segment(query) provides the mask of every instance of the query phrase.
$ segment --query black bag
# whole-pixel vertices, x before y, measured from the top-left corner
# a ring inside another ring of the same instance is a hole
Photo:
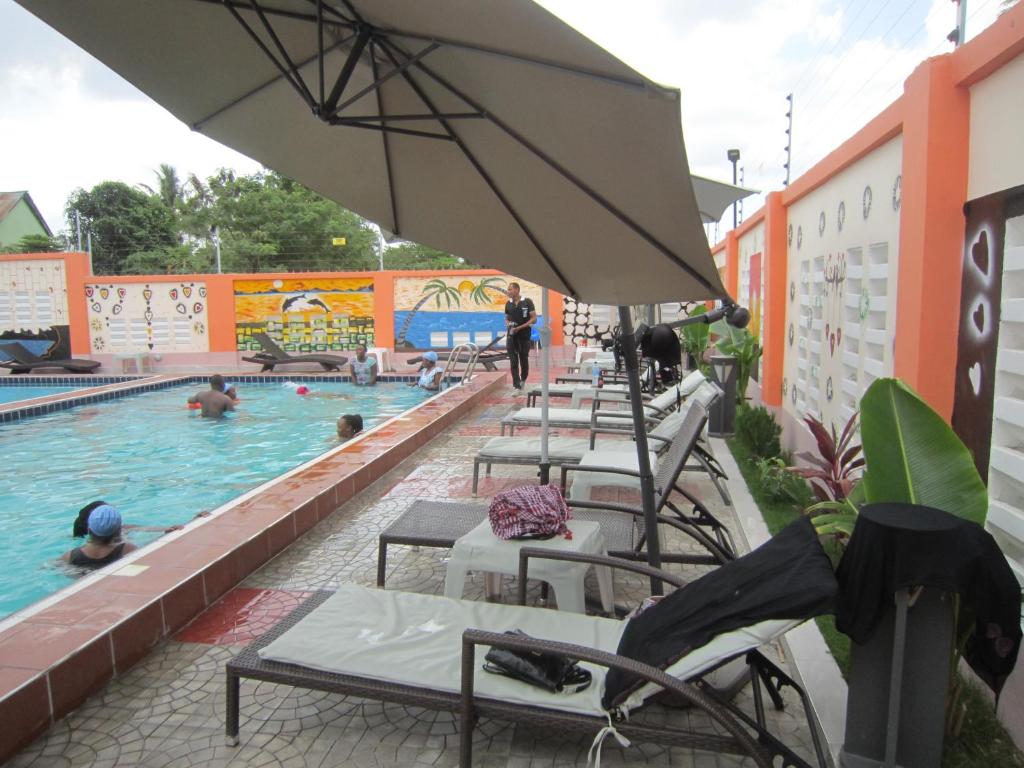
[[[591,684],[591,673],[587,670],[580,668],[575,660],[556,654],[496,648],[491,648],[485,656],[485,663],[482,667],[485,671],[509,677],[543,689],[553,693],[565,691],[572,693],[583,691]],[[520,630],[510,630],[504,633],[524,637],[531,637]]]

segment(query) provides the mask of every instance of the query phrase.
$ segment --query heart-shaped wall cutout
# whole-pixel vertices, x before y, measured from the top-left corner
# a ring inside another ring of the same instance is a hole
[[[147,322],[151,322],[153,318],[154,314],[151,310],[146,310],[144,314],[144,316],[147,321]]]
[[[205,287],[200,287],[199,290],[199,295],[201,298],[205,298],[207,294],[207,292]]]
[[[829,323],[826,323],[825,328],[825,336],[826,338],[830,336],[831,334],[831,327]]]
[[[836,333],[837,340],[837,344],[841,344],[842,340],[842,330],[841,328],[837,328]]]
[[[121,287],[117,289],[117,291],[118,297],[123,300],[125,297],[127,292],[125,288]]]
[[[100,289],[100,295],[102,299],[106,300],[109,296],[109,289],[105,288],[101,288],[103,289]]]
[[[980,302],[972,315],[973,321],[979,333],[983,333],[985,329],[985,317],[984,304]]]
[[[87,298],[92,298],[94,294],[94,288],[91,286],[86,286],[85,291]]]
[[[980,363],[976,362],[968,369],[968,374],[973,391],[976,396],[980,394],[982,376],[982,372]]]
[[[989,267],[989,251],[987,235],[987,231],[982,231],[979,236],[978,240],[972,245],[971,252],[973,261],[983,275],[988,275]]]
[[[178,291],[176,288],[172,288],[169,292],[169,297],[170,295],[171,300],[177,300],[178,296]]]
[[[193,308],[193,312],[197,314],[201,313],[203,310],[203,304],[199,302],[196,302]]]
[[[183,315],[187,313],[187,308],[185,304],[179,302],[176,306],[177,312]]]
[[[189,286],[183,286],[182,291],[185,297],[188,298],[190,297],[192,292],[192,288]]]
[[[92,308],[94,312],[100,312],[102,308],[101,304],[97,302],[92,303]]]
[[[830,354],[834,355],[835,351],[836,340],[836,336],[834,333],[829,336]]]
[[[151,300],[153,294],[152,290],[147,288],[148,289],[144,289],[143,294],[145,301],[148,302]]]
[[[112,313],[115,315],[119,314],[122,310],[122,308],[123,308],[121,304],[115,304],[112,308]]]

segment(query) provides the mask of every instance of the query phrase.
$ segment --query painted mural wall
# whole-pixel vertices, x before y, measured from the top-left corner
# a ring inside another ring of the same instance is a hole
[[[16,339],[32,353],[42,356],[54,346],[65,346],[70,351],[68,336],[68,310],[67,283],[64,263],[62,259],[20,260],[0,260],[0,340]]]
[[[394,349],[420,349],[452,347],[459,344],[471,342],[484,347],[506,331],[504,308],[507,298],[504,291],[509,282],[519,282],[522,296],[532,299],[540,317],[542,290],[538,285],[512,277],[460,274],[455,276],[411,277],[396,277],[394,284]]]
[[[352,350],[360,343],[375,346],[373,277],[324,278],[268,279],[235,280],[234,287],[237,349],[242,352],[256,352],[263,349],[252,335],[265,332],[288,352],[318,352]]]
[[[896,310],[895,306],[901,188],[902,137],[897,136],[788,208],[787,251],[788,256],[786,334],[786,348],[783,384],[783,407],[798,421],[808,413],[841,427],[857,408],[861,395],[875,378],[892,375]]]
[[[167,352],[209,352],[207,290],[205,282],[196,281],[152,282],[143,283],[87,283],[84,288],[89,328],[90,348],[94,353]]]

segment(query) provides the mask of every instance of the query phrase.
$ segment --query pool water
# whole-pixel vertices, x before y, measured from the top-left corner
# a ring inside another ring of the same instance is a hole
[[[66,394],[81,388],[73,386],[46,386],[16,385],[6,386],[0,386],[0,404],[7,403],[33,398],[51,395]]]
[[[84,540],[71,538],[71,528],[79,508],[100,498],[120,509],[126,524],[169,526],[189,522],[197,512],[213,509],[255,487],[339,445],[335,424],[340,414],[361,413],[366,430],[426,399],[425,391],[399,383],[360,388],[346,382],[308,382],[312,395],[297,396],[294,384],[236,384],[240,401],[235,412],[221,419],[207,419],[185,406],[188,396],[207,387],[201,383],[147,392],[0,425],[0,453],[4,458],[0,479],[0,529],[5,545],[5,567],[0,570],[0,618],[71,583],[81,572],[55,559]],[[127,532],[127,537],[141,545],[161,536],[159,532]]]

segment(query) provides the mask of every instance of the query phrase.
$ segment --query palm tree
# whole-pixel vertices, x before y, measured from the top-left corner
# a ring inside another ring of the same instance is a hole
[[[423,295],[406,317],[395,341],[395,348],[404,347],[409,348],[413,345],[406,342],[405,337],[409,330],[414,316],[431,298],[435,299],[436,306],[440,309],[442,296],[444,298],[447,308],[451,308],[453,300],[458,307],[461,303],[460,293],[440,278],[434,278],[426,283],[422,290]]]
[[[474,286],[471,292],[471,298],[475,304],[487,304],[490,300],[486,293],[488,289],[500,292],[506,296],[508,295],[506,289],[497,284],[506,282],[505,278],[495,277],[487,277],[481,279],[479,283]]]

